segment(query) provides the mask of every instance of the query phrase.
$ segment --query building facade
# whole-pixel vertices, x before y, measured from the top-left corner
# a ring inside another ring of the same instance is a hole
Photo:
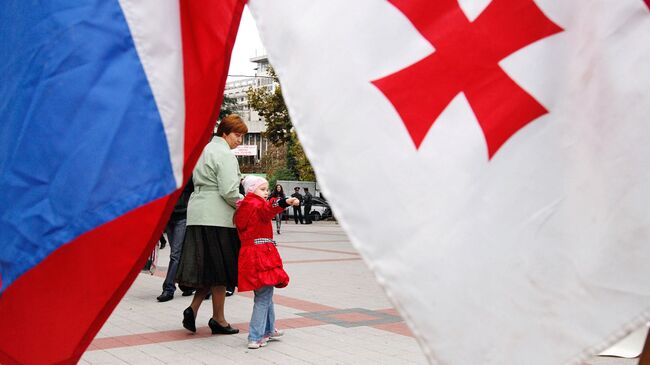
[[[254,89],[265,88],[271,92],[275,90],[276,86],[274,81],[269,74],[269,64],[267,55],[250,58],[250,61],[256,64],[255,72],[255,76],[239,77],[226,83],[224,95],[233,99],[236,101],[235,113],[240,115],[247,125],[249,131],[244,138],[242,153],[247,153],[240,158],[242,163],[257,163],[265,155],[268,150],[269,144],[268,140],[261,135],[266,129],[265,120],[254,110],[249,105],[247,93],[249,89]],[[252,146],[256,146],[256,152],[254,152]]]

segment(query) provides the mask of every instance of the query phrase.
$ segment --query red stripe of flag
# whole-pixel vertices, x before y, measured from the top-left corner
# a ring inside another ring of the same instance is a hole
[[[46,363],[71,364],[76,363],[137,276],[158,239],[179,193],[179,192],[146,205],[79,237],[55,252],[33,269],[18,279],[5,291],[0,300],[0,364]],[[224,0],[208,2],[181,0],[181,16],[184,62],[186,110],[185,157],[184,175],[187,179],[214,125],[214,115],[219,109],[231,54],[245,0]]]

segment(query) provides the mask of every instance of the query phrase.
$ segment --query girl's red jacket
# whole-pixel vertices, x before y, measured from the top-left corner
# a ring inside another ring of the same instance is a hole
[[[248,193],[240,203],[234,216],[234,220],[241,242],[238,264],[238,290],[242,292],[259,289],[264,286],[274,286],[279,288],[287,286],[289,281],[288,274],[284,271],[281,258],[273,240],[272,218],[277,214],[283,211],[283,207],[279,206],[277,200],[268,201],[252,193]]]

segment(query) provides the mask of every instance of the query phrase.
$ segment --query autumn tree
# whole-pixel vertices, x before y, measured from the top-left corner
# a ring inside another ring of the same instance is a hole
[[[285,152],[285,156],[283,160],[279,161],[280,165],[270,165],[271,169],[267,171],[268,180],[293,179],[297,179],[307,181],[315,181],[315,175],[312,167],[306,156],[293,128],[286,105],[283,98],[279,81],[274,70],[270,68],[270,75],[276,84],[276,88],[273,91],[263,87],[254,89],[252,88],[248,90],[248,96],[249,104],[259,115],[265,119],[266,129],[264,135],[275,148],[283,148]]]
[[[237,107],[237,102],[235,98],[224,95],[219,115],[218,120],[221,120],[226,116],[234,113]]]
[[[299,180],[304,181],[315,181],[316,179],[314,171],[312,166],[306,155],[300,142],[299,141],[295,132],[292,132],[290,141],[288,145],[289,155],[294,159],[289,162],[295,167],[293,168],[298,174]]]
[[[275,90],[272,91],[265,87],[251,88],[248,91],[248,97],[249,105],[265,120],[266,128],[265,137],[274,145],[281,146],[288,142],[291,138],[291,131],[293,127],[289,115],[286,105],[284,101],[277,76],[271,67],[269,73],[276,86]]]

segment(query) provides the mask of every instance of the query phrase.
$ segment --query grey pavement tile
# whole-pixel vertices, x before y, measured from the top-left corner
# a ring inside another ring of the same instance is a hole
[[[145,363],[152,364],[163,364],[165,363],[142,351],[137,347],[126,347],[124,348],[118,348],[107,350],[111,354],[121,360],[129,364],[141,364]]]
[[[193,340],[176,341],[167,343],[164,345],[179,354],[186,354],[200,352],[205,349],[199,345],[198,341],[204,339],[191,339]]]
[[[401,355],[389,357],[382,356],[376,360],[382,362],[386,362],[390,363],[393,358],[398,359],[406,363],[411,364],[428,365],[428,362],[426,358],[423,353],[407,353]]]
[[[99,364],[123,364],[124,362],[118,358],[106,351],[99,350],[97,351],[93,351],[87,352],[82,356],[81,360],[94,365]]]
[[[185,355],[188,359],[197,361],[204,364],[216,364],[233,365],[238,363],[234,360],[208,352],[198,352],[196,353],[190,353]]]
[[[297,314],[304,317],[318,320],[323,322],[348,328],[353,327],[362,327],[382,324],[403,322],[402,321],[401,317],[375,311],[368,310],[363,308],[351,308],[347,309],[343,309],[327,311],[300,313]],[[340,319],[337,315],[356,315],[364,317],[368,319],[360,320]]]
[[[223,336],[225,335],[217,336],[213,336],[208,339],[214,339],[215,344],[217,348],[226,346],[232,348],[243,348],[246,346],[248,333],[240,333],[236,335],[231,335]]]
[[[267,346],[256,350],[256,355],[270,363],[278,364],[295,363],[305,362],[288,354],[281,352],[273,350],[274,343],[268,343]]]
[[[338,351],[330,356],[335,360],[339,360],[345,363],[359,363],[368,362],[368,363],[372,361],[372,355],[368,356],[367,357],[368,353],[364,351],[361,351],[355,354],[346,353],[341,351]]]
[[[261,353],[264,349],[251,350],[247,349],[243,349],[241,350],[235,351],[228,357],[239,364],[252,364],[250,365],[259,364],[266,364],[270,363],[264,360]]]
[[[166,362],[167,357],[175,356],[178,352],[162,344],[150,344],[148,345],[137,346],[141,351],[161,361]]]
[[[286,355],[293,358],[308,362],[313,361],[321,356],[316,355],[307,347],[306,349],[282,342],[277,343],[269,344],[269,347],[273,345],[273,351]]]
[[[191,341],[191,344],[203,350],[212,350],[220,348],[230,348],[228,341],[237,336],[237,337],[241,337],[241,333],[237,335],[227,336],[213,336],[202,338],[197,339]],[[170,347],[174,345],[170,343]]]
[[[201,361],[191,358],[183,354],[176,354],[175,356],[171,356],[166,359],[165,364],[169,364],[176,365],[174,364],[185,365],[204,365],[205,363]],[[146,365],[146,363],[143,363],[143,365]],[[221,359],[218,360],[221,361]]]

